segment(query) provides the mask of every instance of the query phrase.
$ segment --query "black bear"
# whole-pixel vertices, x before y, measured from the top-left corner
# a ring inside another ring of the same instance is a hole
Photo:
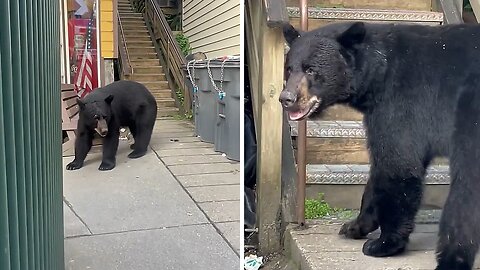
[[[360,214],[356,219],[343,225],[339,233],[349,238],[361,238],[380,227],[381,233],[379,239],[366,240],[363,247],[363,253],[371,256],[390,256],[404,251],[414,226],[414,219],[422,199],[423,183],[427,167],[435,156],[449,156],[451,173],[451,185],[440,223],[437,251],[437,270],[471,269],[478,249],[480,238],[480,165],[480,105],[480,27],[475,25],[452,25],[434,26],[398,24],[371,24],[360,22],[348,22],[328,25],[309,32],[299,32],[290,25],[284,25],[284,36],[290,47],[285,64],[286,84],[280,95],[280,102],[292,120],[300,120],[309,117],[318,117],[324,109],[333,104],[346,104],[363,113],[371,164],[370,177],[363,195]]]
[[[130,147],[134,150],[127,156],[130,158],[138,158],[142,156],[147,152],[156,118],[157,110],[156,100],[145,86],[139,83],[132,81],[116,81],[104,87],[96,89],[92,92],[82,99],[76,99],[79,106],[79,117],[77,131],[77,137],[75,143],[75,159],[66,166],[66,170],[75,170],[81,168],[88,153],[91,148],[94,135],[96,131],[103,139],[103,155],[102,162],[99,167],[99,170],[110,170],[114,168],[116,163],[116,154],[119,142],[120,127],[128,127],[134,139],[134,144]]]

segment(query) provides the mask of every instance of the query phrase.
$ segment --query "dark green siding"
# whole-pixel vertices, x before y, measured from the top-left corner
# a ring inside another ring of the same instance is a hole
[[[63,252],[62,163],[61,143],[60,78],[59,27],[60,20],[59,0],[0,0],[0,269],[4,270],[32,270],[36,269],[51,270],[64,269]]]

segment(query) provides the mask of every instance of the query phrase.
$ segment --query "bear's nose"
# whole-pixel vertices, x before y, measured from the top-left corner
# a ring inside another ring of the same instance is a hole
[[[295,103],[297,98],[296,94],[293,93],[289,91],[284,91],[286,90],[282,91],[280,95],[279,100],[284,108],[288,108],[292,107]]]

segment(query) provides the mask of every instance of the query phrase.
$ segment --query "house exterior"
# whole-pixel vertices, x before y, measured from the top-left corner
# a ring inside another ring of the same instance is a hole
[[[212,1],[200,0],[184,0],[182,3],[182,18],[183,22],[182,29],[184,34],[189,40],[193,52],[205,52],[208,58],[213,58],[228,55],[236,55],[240,54],[240,15],[241,13],[239,0],[216,0]]]
[[[61,13],[60,41],[61,49],[61,67],[62,83],[75,84],[81,92],[85,88],[85,93],[94,88],[106,85],[114,80],[114,61],[117,57],[118,53],[117,38],[117,14],[116,9],[117,5],[116,0],[59,0]]]

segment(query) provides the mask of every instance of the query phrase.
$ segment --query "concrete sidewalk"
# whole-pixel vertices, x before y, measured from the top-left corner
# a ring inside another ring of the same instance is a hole
[[[120,141],[116,168],[108,172],[97,171],[101,160],[101,154],[94,151],[88,156],[84,167],[77,171],[64,171],[65,261],[67,270],[88,269],[108,270],[113,269],[137,270],[180,269],[204,269],[239,269],[240,228],[239,207],[240,185],[239,162],[233,162],[213,151],[213,145],[201,142],[193,134],[192,126],[189,122],[170,120],[157,120],[151,143],[152,150],[140,159],[133,160],[126,157],[130,150],[127,141]],[[74,158],[64,157],[64,166]]]

